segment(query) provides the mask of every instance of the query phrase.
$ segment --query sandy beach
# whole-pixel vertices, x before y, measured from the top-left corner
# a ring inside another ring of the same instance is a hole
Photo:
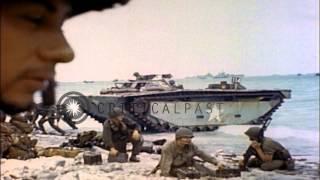
[[[214,180],[320,180],[320,113],[319,0],[266,0],[262,1],[244,0],[185,0],[94,0],[90,1],[64,0],[1,0],[0,47],[0,180],[172,180],[180,178],[160,176],[167,173],[163,167],[177,166],[177,173],[170,170],[168,174],[199,177],[204,174],[212,175],[199,179]],[[129,154],[127,159],[114,157],[125,152]],[[169,144],[168,149],[160,149],[167,143],[174,140],[176,144]],[[196,154],[214,164],[208,163],[199,158],[191,159]],[[277,169],[273,171],[264,171],[259,168],[247,168],[247,166],[260,166],[263,170]],[[253,153],[260,161],[250,163]],[[153,172],[161,160],[161,171]],[[128,140],[133,144],[124,145]],[[119,163],[128,160],[132,162]],[[291,170],[278,170],[284,168]]]
[[[98,147],[94,147],[89,151],[101,152],[103,162],[102,165],[83,165],[83,152],[79,154],[76,158],[65,158],[60,156],[48,157],[41,157],[24,161],[12,159],[1,159],[1,179],[7,180],[12,179],[60,179],[66,180],[77,179],[81,180],[98,179],[113,179],[126,180],[130,179],[134,180],[139,179],[176,179],[174,178],[170,178],[160,177],[159,172],[150,176],[150,171],[155,167],[159,160],[160,155],[156,154],[141,153],[139,156],[141,162],[137,163],[107,163],[108,151],[105,150]],[[230,179],[285,179],[319,179],[319,163],[307,159],[307,157],[300,156],[298,157],[294,157],[296,160],[296,171],[280,171],[266,172],[256,169],[251,169],[247,172],[242,172],[241,177],[229,178]],[[38,146],[45,147],[57,147],[70,138],[76,135],[77,131],[69,130],[67,136],[49,135],[44,135],[36,133],[32,134],[32,138],[38,139]],[[224,156],[230,152],[224,152],[223,148],[218,150],[217,152],[208,152],[222,162],[228,167],[235,167],[235,162],[242,158],[238,155]],[[88,123],[84,123],[79,125],[81,131],[94,129],[100,131],[100,124],[96,123]],[[155,135],[146,135],[144,139],[152,141],[160,136]],[[212,165],[207,163],[205,165],[213,169],[216,168]],[[212,177],[205,177],[201,179],[215,179]],[[168,140],[172,139],[173,135],[167,138]]]

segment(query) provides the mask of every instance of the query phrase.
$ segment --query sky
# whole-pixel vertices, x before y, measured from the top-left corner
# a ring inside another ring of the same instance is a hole
[[[216,74],[223,71],[229,73],[252,75],[290,74],[319,72],[319,0],[313,0],[188,0],[131,0],[128,5],[100,12],[89,12],[66,21],[63,28],[66,37],[75,52],[75,59],[72,63],[57,65],[57,81],[81,81],[85,80],[106,81],[116,79],[130,79],[135,71],[143,74],[154,73],[158,74],[165,73],[171,73],[176,78],[198,75],[209,73]]]

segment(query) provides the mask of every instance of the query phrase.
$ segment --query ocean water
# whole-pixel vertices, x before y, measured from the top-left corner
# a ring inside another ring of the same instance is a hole
[[[291,99],[286,99],[282,105],[272,116],[272,121],[267,130],[265,135],[278,141],[289,149],[291,154],[301,156],[313,161],[319,161],[319,85],[319,76],[309,75],[304,75],[300,76],[294,75],[281,76],[273,75],[275,76],[245,77],[240,82],[249,89],[291,89]],[[227,152],[233,152],[237,154],[243,153],[250,142],[243,133],[249,126],[243,125],[241,126],[228,126],[222,127],[213,132],[203,132],[195,133],[194,142],[207,151],[212,153],[221,149]],[[64,83],[59,83],[57,90],[58,97],[67,92],[72,91],[77,91],[85,94],[98,95],[100,90],[108,86],[112,85],[112,82],[98,82],[90,83],[76,82]],[[184,78],[186,79],[176,79],[177,84],[183,84],[185,89],[195,89],[206,88],[208,84],[213,83],[213,79]],[[174,139],[173,133],[162,133],[160,134],[146,135],[146,138],[152,139],[163,138]]]

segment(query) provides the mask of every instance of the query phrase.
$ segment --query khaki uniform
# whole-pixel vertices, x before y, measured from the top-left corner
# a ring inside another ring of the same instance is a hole
[[[198,147],[192,143],[191,144],[186,146],[182,149],[178,148],[175,141],[172,141],[165,145],[162,149],[161,157],[159,167],[161,171],[161,175],[164,176],[176,176],[176,174],[175,170],[178,168],[186,167],[195,166],[195,168],[200,167],[195,162],[193,158],[197,156],[203,160],[210,163],[217,164],[217,160],[213,157],[206,153],[198,149]]]
[[[142,135],[140,139],[141,140],[136,141],[131,138],[133,130],[139,130],[139,126],[135,123],[132,122],[125,119],[123,119],[123,123],[122,121],[119,125],[117,125],[110,120],[105,121],[103,128],[103,139],[106,149],[109,149],[113,147],[119,151],[121,153],[126,153],[126,146],[127,142],[131,142],[133,146],[132,153],[133,156],[138,155],[140,152],[143,142]]]
[[[284,148],[281,144],[274,140],[270,138],[266,137],[264,137],[261,144],[261,147],[264,153],[273,156],[272,161],[264,162],[258,157],[251,159],[248,163],[248,167],[259,167],[263,170],[267,171],[271,171],[277,169],[285,169],[286,167],[286,161],[291,158],[291,156],[287,149]]]

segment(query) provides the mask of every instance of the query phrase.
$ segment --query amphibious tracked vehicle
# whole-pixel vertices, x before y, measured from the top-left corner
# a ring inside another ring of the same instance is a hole
[[[124,81],[114,81],[114,86],[110,88],[101,90],[100,95],[92,96],[88,96],[91,102],[89,106],[84,109],[87,114],[101,122],[105,121],[108,113],[113,107],[118,106],[123,108],[126,117],[140,124],[143,131],[150,132],[161,132],[172,131],[180,127],[188,127],[196,131],[212,131],[223,125],[260,124],[266,123],[271,120],[271,116],[281,105],[285,99],[291,97],[291,91],[286,89],[280,90],[247,90],[240,82],[239,77],[233,77],[231,83],[223,81],[218,84],[209,84],[208,88],[196,90],[192,89],[184,89],[182,85],[176,85],[170,74],[164,74],[158,75],[154,74],[148,75],[142,75],[135,73],[135,79]]]

